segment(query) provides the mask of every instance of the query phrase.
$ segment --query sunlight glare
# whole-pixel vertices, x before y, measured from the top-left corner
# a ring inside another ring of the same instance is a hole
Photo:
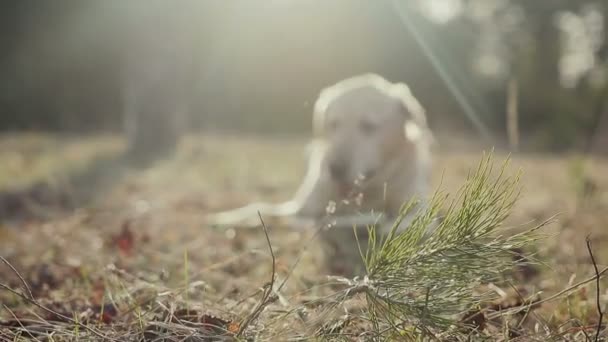
[[[463,9],[463,5],[461,0],[423,0],[420,4],[423,11],[426,16],[432,20],[438,23],[443,24],[448,22],[456,17],[461,13]]]

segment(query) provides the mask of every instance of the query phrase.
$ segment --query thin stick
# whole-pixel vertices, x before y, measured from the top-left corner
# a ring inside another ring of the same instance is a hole
[[[538,301],[533,304],[540,305],[544,303],[548,302],[560,297],[565,294],[577,289],[581,286],[602,277],[608,270],[608,266],[601,271],[597,274],[578,283],[568,287],[557,293],[551,296],[544,299]],[[501,311],[491,315],[487,315],[489,320],[499,317],[507,312],[510,313],[516,313],[521,311],[526,308],[517,307],[512,310]]]
[[[189,286],[188,267],[188,248],[184,249],[184,281],[185,291],[186,311],[187,315],[191,314],[190,313],[189,306]]]
[[[269,237],[268,230],[262,217],[260,212],[258,210],[258,215],[263,229],[270,252],[272,260],[272,271],[270,283],[265,285],[264,292],[261,300],[256,307],[240,326],[237,334],[236,335],[237,338],[241,336],[249,325],[258,317],[269,304],[275,301],[276,297],[271,296],[273,292],[276,275],[276,260],[270,239]]]
[[[52,314],[65,320],[71,323],[79,326],[87,330],[97,336],[105,340],[109,340],[116,341],[108,337],[96,330],[86,325],[71,318],[53,310],[39,303],[33,296],[28,285],[18,271],[4,258],[0,257],[4,263],[8,265],[19,278],[21,279],[29,293],[30,297],[27,296],[0,282],[0,288],[4,289],[8,291],[48,313]]]
[[[94,329],[67,316],[64,315],[51,309],[46,307],[39,303],[35,300],[27,297],[19,292],[0,282],[0,287],[14,294],[41,309],[45,311],[63,319],[71,323],[79,326],[89,331],[99,337],[103,339],[109,339],[113,341],[117,341],[106,336]]]
[[[28,293],[31,299],[34,299],[33,293],[25,280],[19,272],[14,268],[12,264],[8,262],[8,260],[1,256],[0,255],[0,260],[8,266],[18,277],[24,286]]]
[[[272,268],[271,283],[274,283],[276,275],[276,259],[273,250],[271,242],[269,236],[267,228],[263,219],[260,212],[258,210],[258,215],[261,223],[270,252],[272,260]]]
[[[519,148],[519,139],[518,116],[518,80],[514,77],[509,80],[508,84],[507,93],[507,132],[509,143],[511,150],[517,152]]]
[[[23,325],[21,321],[15,314],[7,305],[3,304],[4,309],[8,311],[19,325],[23,330],[25,332],[29,332],[27,328]],[[32,333],[29,333],[31,337],[37,341],[41,341],[39,339],[35,337]]]
[[[590,236],[586,236],[586,241],[587,249],[593,265],[595,273],[596,287],[596,302],[598,314],[599,315],[598,320],[596,334],[595,338],[595,342],[598,342],[599,340],[602,327],[603,314],[600,301],[601,296],[600,287],[600,275],[595,258],[592,251],[591,244]]]

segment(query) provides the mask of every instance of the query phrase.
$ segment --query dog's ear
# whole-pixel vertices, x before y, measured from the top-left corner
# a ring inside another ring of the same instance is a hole
[[[389,95],[398,100],[399,109],[405,117],[404,130],[405,137],[412,142],[418,142],[424,139],[430,144],[434,144],[434,138],[427,124],[426,115],[423,107],[413,95],[408,86],[402,83],[396,83],[391,86],[388,91]]]
[[[412,120],[422,128],[427,126],[426,123],[426,117],[424,109],[418,101],[411,92],[409,87],[403,83],[396,83],[391,85],[387,91],[389,96],[399,100],[399,102],[402,106],[402,110],[408,119]]]
[[[339,84],[335,84],[335,85],[322,89],[316,102],[313,110],[312,125],[313,136],[316,138],[320,138],[325,136],[327,116],[327,107],[339,96],[345,91]]]
[[[325,135],[326,117],[327,108],[337,95],[337,90],[336,92],[335,86],[325,88],[321,91],[314,105],[313,114],[313,135],[315,138],[319,138]]]
[[[404,133],[407,140],[415,143],[421,140],[423,136],[423,133],[420,127],[413,120],[407,119],[406,120],[404,126]]]

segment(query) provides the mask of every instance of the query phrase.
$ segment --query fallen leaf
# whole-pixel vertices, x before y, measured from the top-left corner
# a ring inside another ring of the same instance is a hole
[[[98,321],[108,324],[112,323],[113,319],[117,316],[118,312],[114,306],[114,305],[108,303],[103,305],[103,308],[101,305],[97,305],[93,306],[93,310],[98,313],[96,316]]]
[[[128,256],[132,255],[134,246],[134,235],[130,228],[131,224],[131,220],[126,220],[122,225],[122,229],[119,235],[114,236],[112,240],[122,254]]]

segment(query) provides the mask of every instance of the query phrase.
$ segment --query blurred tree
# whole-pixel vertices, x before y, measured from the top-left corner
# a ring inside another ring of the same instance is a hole
[[[172,152],[177,144],[184,129],[184,122],[191,107],[197,76],[194,62],[196,59],[194,34],[191,25],[193,18],[186,9],[161,1],[149,1],[145,6],[130,10],[126,27],[125,37],[128,48],[123,50],[121,66],[124,126],[129,142],[129,156],[139,161],[147,161]]]
[[[124,120],[138,123],[131,132],[133,151],[161,150],[174,144],[179,133],[177,112],[190,112],[183,117],[187,129],[199,127],[265,132],[309,132],[311,106],[321,88],[356,73],[375,71],[394,81],[406,81],[427,109],[432,127],[437,130],[471,130],[473,117],[486,125],[501,140],[505,130],[506,86],[512,76],[518,79],[520,123],[524,145],[557,149],[582,145],[599,121],[596,114],[607,83],[607,50],[608,4],[601,0],[398,0],[408,5],[412,26],[422,36],[442,70],[438,71],[389,1],[341,0],[320,3],[307,1],[268,1],[229,3],[218,0],[172,2],[159,0],[85,2],[70,0],[47,2],[23,0],[0,3],[0,73],[0,129],[38,129],[65,130],[120,129]]]
[[[606,73],[606,58],[599,55],[606,44],[606,26],[594,28],[588,23],[582,29],[581,35],[574,39],[570,39],[574,46],[568,47],[580,54],[588,53],[593,55],[586,71],[581,73],[574,87],[564,84],[564,74],[570,71],[565,60],[567,31],[560,19],[566,14],[578,17],[591,13],[605,22],[608,10],[603,2],[590,0],[574,1],[563,0],[551,1],[537,1],[515,0],[508,1],[482,0],[471,0],[466,2],[471,10],[466,12],[467,17],[475,19],[482,33],[496,35],[498,44],[494,47],[496,56],[506,67],[507,72],[497,76],[502,81],[494,93],[495,102],[500,103],[499,97],[503,97],[506,90],[506,81],[511,74],[518,79],[520,86],[520,107],[522,130],[540,145],[557,149],[562,149],[584,144],[588,134],[593,128],[598,95],[606,83],[606,76],[597,76]],[[594,46],[587,46],[583,43],[595,36],[604,37],[604,41]],[[590,83],[591,78],[596,80],[595,84]]]

